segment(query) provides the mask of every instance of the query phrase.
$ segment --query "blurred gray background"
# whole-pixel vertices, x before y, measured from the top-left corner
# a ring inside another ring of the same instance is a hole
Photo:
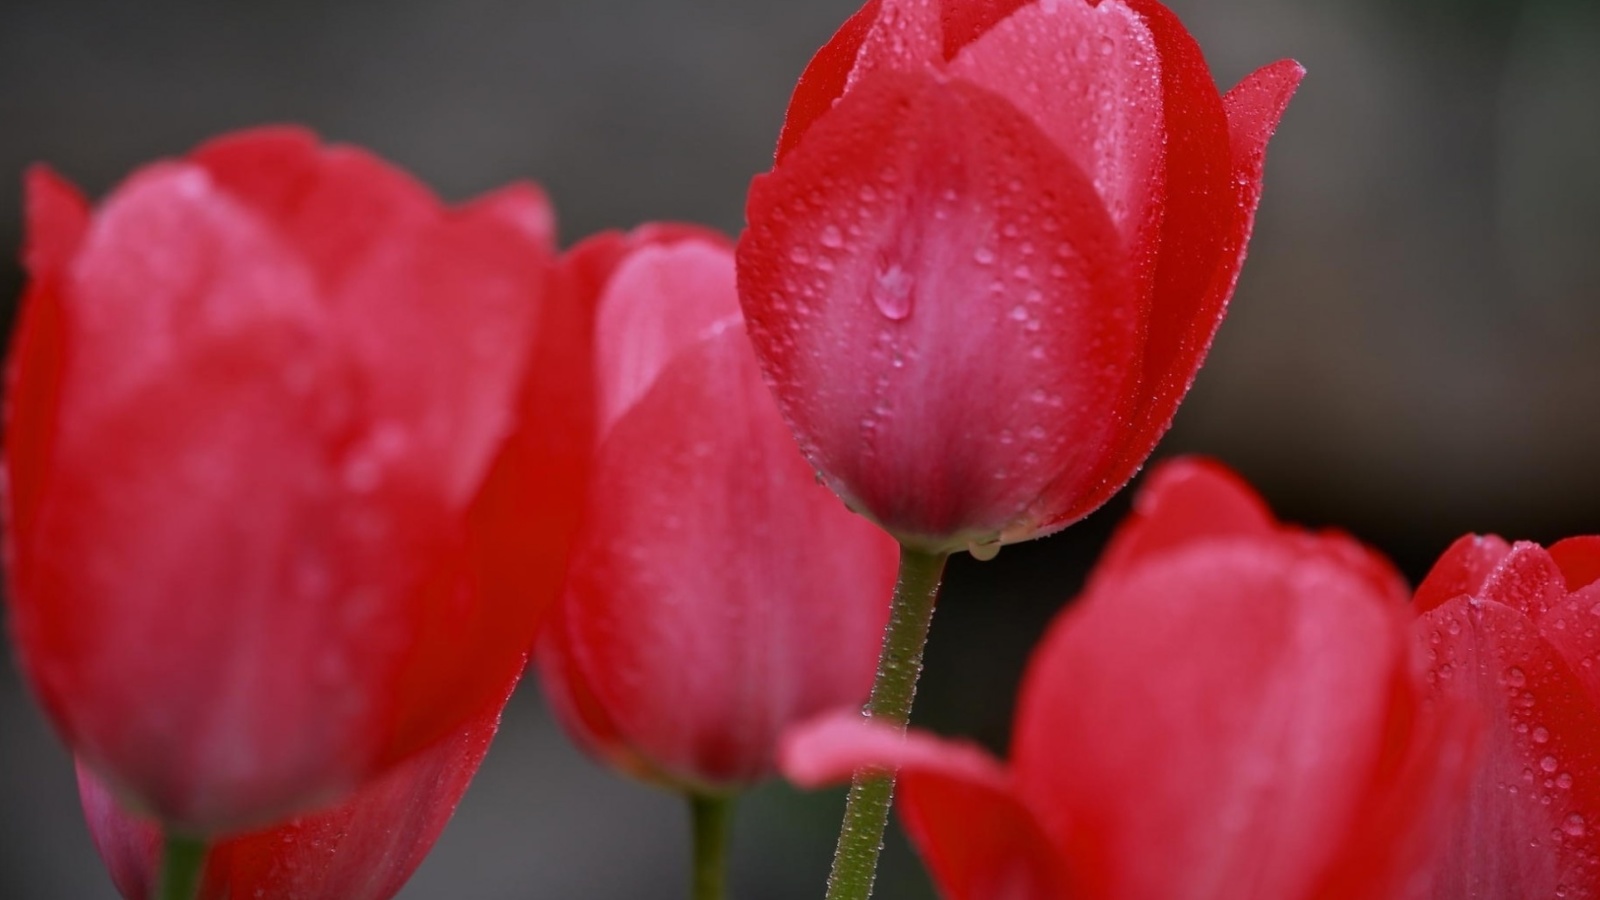
[[[1273,144],[1258,229],[1229,321],[1160,455],[1203,451],[1237,466],[1289,519],[1345,527],[1387,551],[1415,578],[1455,535],[1479,530],[1544,540],[1600,529],[1600,2],[1576,0],[1174,0],[1226,88],[1258,64],[1293,55],[1310,71]],[[98,197],[133,168],[232,127],[293,120],[392,158],[455,200],[520,177],[540,180],[556,199],[565,240],[650,219],[690,219],[737,231],[747,179],[767,167],[788,93],[809,56],[856,6],[855,0],[519,0],[203,3],[192,0],[0,2],[0,249],[20,245],[19,176],[27,162],[47,160]],[[659,898],[684,895],[687,820],[678,800],[609,776],[568,747],[529,684],[512,702],[502,736],[435,853],[402,896],[412,899]],[[1014,686],[1035,635],[1071,595],[1127,500],[1125,496],[1081,526],[981,564],[958,558],[935,626],[917,719],[1004,749]],[[79,820],[69,764],[0,647],[0,898],[114,898]],[[744,805],[734,849],[734,894],[746,900],[820,897],[841,798],[768,786]],[[933,896],[897,833],[878,893],[887,900]],[[7,321],[21,282],[9,248],[0,266]]]

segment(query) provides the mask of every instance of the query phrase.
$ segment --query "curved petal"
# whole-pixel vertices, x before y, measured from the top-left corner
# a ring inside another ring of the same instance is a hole
[[[1540,620],[1548,609],[1566,596],[1565,579],[1555,561],[1545,549],[1532,542],[1518,541],[1487,575],[1473,593],[1478,599],[1495,601],[1518,611],[1536,622]]]
[[[212,339],[224,339],[262,329],[280,329],[284,358],[314,355],[311,332],[328,322],[308,269],[285,242],[246,209],[232,200],[202,168],[186,163],[164,163],[141,170],[101,207],[60,290],[73,335],[71,365],[65,370],[62,403],[76,411],[62,426],[67,441],[77,423],[90,420],[161,375],[170,358],[184,347]]]
[[[943,740],[914,731],[903,735],[886,726],[872,724],[851,712],[794,728],[785,737],[780,763],[787,778],[804,787],[815,787],[849,780],[855,768],[897,769],[896,802],[906,828],[942,895],[949,900],[1065,900],[1069,895],[1061,861],[1004,769],[984,751],[966,743]]]
[[[269,830],[224,840],[209,852],[198,900],[262,897],[293,897],[302,900],[386,900],[398,893],[437,840],[478,768],[498,727],[503,700],[458,732],[359,789],[335,807],[294,819]],[[129,900],[144,900],[152,895],[160,865],[161,837],[157,824],[122,811],[108,789],[80,762],[78,772],[81,800],[91,835],[119,891]]]
[[[795,147],[814,121],[832,108],[844,91],[862,44],[878,17],[881,0],[869,0],[843,24],[833,36],[813,57],[800,77],[787,109],[774,158],[779,162]]]
[[[1416,590],[1413,605],[1418,614],[1425,613],[1461,595],[1476,593],[1490,574],[1510,551],[1511,546],[1497,536],[1465,535],[1454,542],[1438,560]]]
[[[8,351],[5,375],[7,400],[4,411],[4,480],[6,567],[13,595],[26,579],[32,552],[17,553],[18,547],[31,541],[48,469],[53,461],[58,434],[58,410],[68,351],[61,293],[66,271],[89,225],[89,207],[77,189],[44,166],[30,167],[25,178],[27,233],[23,256],[30,275]]]
[[[1141,19],[1119,0],[1105,0],[1095,5],[1079,0],[1025,5],[968,45],[950,64],[948,71],[1003,96],[1040,128],[1092,181],[1128,248],[1141,248],[1132,255],[1142,293],[1156,262],[1154,247],[1161,224],[1164,194],[1163,172],[1166,149],[1161,65],[1154,38]],[[1217,112],[1217,147],[1223,148],[1220,107]],[[1190,152],[1180,145],[1174,153]]]
[[[1600,712],[1564,662],[1541,638],[1535,623],[1524,613],[1496,602],[1458,596],[1421,617],[1417,623],[1434,655],[1431,677],[1439,694],[1473,703],[1487,723],[1484,746],[1465,810],[1446,835],[1448,846],[1437,866],[1431,897],[1557,897],[1594,889],[1600,869]]]
[[[1165,105],[1170,112],[1166,122],[1168,151],[1165,208],[1139,395],[1141,402],[1122,446],[1101,470],[1097,490],[1085,492],[1062,514],[1049,521],[1047,531],[1066,526],[1106,502],[1137,470],[1166,431],[1205,357],[1231,297],[1242,265],[1260,195],[1265,147],[1305,70],[1289,60],[1257,70],[1221,99],[1227,118],[1227,152],[1219,157],[1215,149],[1217,124],[1208,97],[1215,94],[1198,50],[1170,13],[1154,3],[1135,0],[1129,4],[1144,15],[1161,48]]]
[[[315,272],[324,293],[338,294],[347,278],[374,263],[374,257],[390,254],[393,239],[434,220],[443,209],[435,196],[416,179],[365,150],[343,145],[319,146],[313,134],[302,128],[276,126],[241,131],[207,142],[192,153],[189,159],[206,170],[221,188],[293,244]]]
[[[966,45],[970,44],[1014,12],[1028,4],[1029,0],[942,0],[941,19],[945,60],[953,59]]]
[[[1055,840],[1083,860],[1087,894],[1100,897],[1277,898],[1306,896],[1337,861],[1377,880],[1384,859],[1340,859],[1339,848],[1368,799],[1373,770],[1388,751],[1394,683],[1412,675],[1409,637],[1399,600],[1374,589],[1364,570],[1349,568],[1344,551],[1324,552],[1312,541],[1225,538],[1174,551],[1101,582],[1053,627],[1025,677],[1013,747],[1016,778]],[[1425,810],[1414,810],[1401,831],[1433,824]]]
[[[1135,497],[1131,514],[1123,521],[1095,569],[1095,579],[1109,577],[1154,556],[1169,552],[1196,541],[1231,536],[1270,536],[1280,527],[1262,499],[1244,480],[1220,464],[1200,457],[1182,457],[1163,462],[1145,477]]]
[[[846,93],[857,87],[867,78],[880,72],[919,72],[937,68],[943,61],[939,0],[879,0],[877,16],[863,38],[846,82]]]
[[[1551,546],[1548,551],[1563,573],[1569,590],[1576,591],[1600,580],[1600,536],[1579,536],[1561,540]]]
[[[992,539],[1050,485],[1071,493],[1119,436],[1143,312],[1130,294],[1127,267],[1116,235],[1092,186],[1031,123],[997,97],[963,82],[886,72],[863,83],[812,129],[805,145],[751,187],[748,230],[739,244],[740,293],[751,334],[776,395],[806,454],[844,499],[904,540],[931,546],[961,546],[974,537]]]
[[[866,521],[850,514],[812,477],[760,379],[743,332],[731,328],[684,351],[657,376],[654,386],[615,423],[600,446],[582,533],[572,559],[562,614],[567,626],[551,639],[570,639],[571,667],[629,747],[675,781],[705,788],[748,784],[769,775],[780,729],[821,710],[866,700],[887,609],[881,601],[894,584],[895,544]]]
[[[708,336],[715,329],[741,322],[732,251],[726,244],[687,240],[668,245],[646,244],[630,254],[614,268],[597,303],[596,347],[597,397],[599,404],[599,427],[602,432],[646,392],[663,367],[680,351]]]

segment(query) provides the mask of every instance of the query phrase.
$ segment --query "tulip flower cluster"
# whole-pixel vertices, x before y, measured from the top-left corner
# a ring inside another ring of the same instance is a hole
[[[423,860],[466,790],[527,667],[573,740],[604,765],[687,798],[695,821],[693,898],[722,899],[732,798],[779,772],[801,786],[852,783],[827,897],[866,899],[896,785],[903,824],[946,900],[1282,900],[1600,897],[1600,536],[1539,545],[1468,536],[1449,548],[1414,593],[1383,557],[1348,536],[1280,524],[1253,490],[1217,463],[1180,458],[1152,472],[1083,591],[1044,636],[1023,679],[1009,759],[906,727],[945,560],[1056,532],[1101,506],[1146,462],[1193,380],[1232,297],[1260,197],[1265,147],[1304,72],[1290,60],[1269,65],[1221,94],[1190,34],[1157,0],[871,0],[817,53],[794,91],[771,172],[754,179],[739,239],[689,224],[654,223],[557,248],[551,203],[526,183],[453,207],[375,156],[285,126],[239,132],[138,171],[96,206],[43,166],[27,173],[27,288],[7,367],[3,472],[8,625],[25,678],[75,761],[84,815],[115,886],[127,900],[388,900]]]

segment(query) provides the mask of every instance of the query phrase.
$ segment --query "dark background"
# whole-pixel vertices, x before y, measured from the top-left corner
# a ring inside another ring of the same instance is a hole
[[[1279,56],[1295,56],[1310,72],[1273,145],[1257,233],[1229,322],[1161,454],[1216,454],[1252,479],[1288,519],[1347,528],[1387,551],[1415,578],[1455,535],[1480,530],[1544,541],[1600,528],[1600,3],[1581,0],[1174,0],[1225,86]],[[767,167],[787,95],[804,62],[854,8],[855,0],[717,2],[713,0],[412,0],[268,3],[80,0],[0,4],[0,247],[20,245],[19,174],[26,163],[45,159],[98,197],[134,167],[236,126],[290,120],[377,150],[457,200],[516,178],[538,178],[556,198],[567,243],[595,230],[672,217],[738,230],[747,179]],[[511,704],[504,733],[437,850],[402,896],[409,898],[647,898],[681,896],[687,831],[678,800],[612,777],[570,750],[530,689]],[[957,559],[935,629],[917,718],[925,725],[1004,747],[1015,680],[1042,624],[1070,597],[1127,497],[1078,527],[979,564]],[[0,651],[0,898],[113,898],[78,816],[68,761]],[[768,786],[744,805],[735,850],[735,893],[742,898],[819,898],[841,800]],[[896,834],[878,895],[886,900],[932,896]],[[21,278],[7,250],[0,278],[8,318]]]

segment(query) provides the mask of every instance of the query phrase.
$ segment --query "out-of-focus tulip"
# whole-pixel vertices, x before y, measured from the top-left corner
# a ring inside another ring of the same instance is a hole
[[[30,172],[26,261],[31,275],[7,385],[5,470],[10,623],[27,678],[68,745],[125,805],[189,836],[213,836],[260,826],[334,800],[496,705],[526,658],[575,522],[589,437],[587,320],[553,297],[552,210],[536,187],[518,185],[449,209],[418,183],[367,153],[285,128],[240,133],[138,171],[94,211],[71,187],[43,168]]]
[[[800,456],[764,385],[745,335],[735,291],[732,253],[726,238],[678,226],[652,226],[632,233],[599,235],[574,249],[563,263],[571,279],[587,283],[595,294],[599,433],[586,513],[573,554],[565,595],[540,641],[540,671],[553,705],[577,741],[599,758],[640,777],[697,792],[721,793],[770,775],[780,730],[825,709],[866,700],[895,572],[894,541],[838,503]]]
[[[1474,721],[1454,705],[1430,703],[1405,604],[1406,590],[1386,562],[1341,534],[1312,534],[1276,524],[1258,498],[1228,473],[1205,463],[1176,461],[1155,472],[1079,601],[1054,624],[1024,675],[1008,766],[972,746],[915,733],[906,739],[862,721],[826,720],[795,732],[784,744],[784,772],[801,783],[828,782],[861,765],[899,766],[902,818],[936,881],[949,900],[1056,900],[1095,898],[1272,900],[1407,897],[1464,785]]]
[[[252,898],[292,898],[296,900],[386,900],[397,894],[438,839],[482,760],[498,726],[501,708],[498,704],[457,733],[407,759],[332,808],[303,815],[268,830],[221,840],[208,854],[197,900],[248,900]],[[152,898],[160,870],[163,835],[159,823],[128,814],[87,767],[78,766],[80,795],[91,836],[121,894],[128,900]]]
[[[1463,700],[1478,708],[1488,727],[1465,810],[1447,830],[1450,844],[1435,869],[1430,898],[1592,898],[1600,896],[1600,583],[1600,538],[1573,538],[1545,549],[1530,543],[1509,544],[1497,538],[1467,536],[1447,551],[1417,591],[1417,639],[1430,658],[1429,682],[1441,698]]]
[[[738,253],[740,296],[763,369],[806,456],[843,499],[910,545],[929,551],[988,548],[1053,532],[1089,513],[1128,481],[1166,430],[1206,353],[1238,277],[1260,192],[1265,145],[1304,71],[1290,60],[1266,66],[1220,97],[1199,48],[1170,11],[1153,0],[871,0],[819,51],[798,82],[779,141],[774,169],[753,182]]]

